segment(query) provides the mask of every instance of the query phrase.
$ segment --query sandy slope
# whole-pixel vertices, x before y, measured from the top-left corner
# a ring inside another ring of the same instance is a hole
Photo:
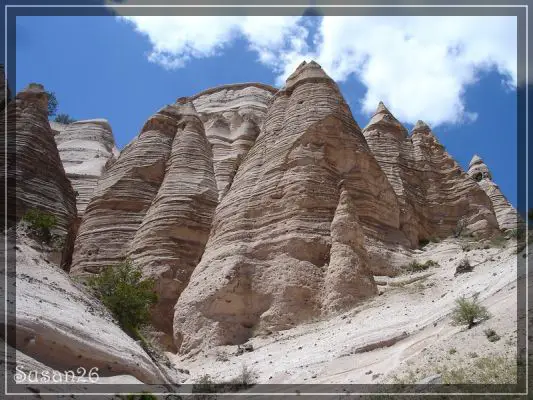
[[[147,383],[167,383],[179,378],[178,375],[170,377],[155,364],[138,343],[121,330],[109,313],[99,302],[51,261],[50,253],[19,229],[16,245],[7,243],[16,251],[16,322],[17,350],[27,358],[61,371],[83,367],[87,369],[97,367],[99,376],[109,381],[121,376],[130,376],[124,382],[139,381]],[[25,360],[17,357],[17,362]]]
[[[466,252],[462,250],[462,241],[451,239],[437,244],[433,243],[415,255],[418,260],[432,259],[441,265],[417,274],[407,274],[394,278],[376,277],[383,293],[352,310],[329,320],[315,322],[264,337],[256,337],[249,341],[255,350],[236,356],[236,346],[222,346],[192,357],[173,356],[175,363],[191,371],[189,383],[208,373],[216,381],[226,381],[238,375],[244,365],[253,369],[258,383],[300,384],[331,383],[377,383],[390,381],[393,375],[400,375],[409,370],[418,371],[417,378],[431,375],[439,366],[469,362],[471,352],[475,352],[480,356],[496,353],[516,356],[516,301],[517,259],[514,242],[509,241],[506,248],[491,248]],[[462,295],[471,296],[476,293],[492,314],[492,318],[469,330],[451,325],[449,315],[455,300]],[[454,276],[456,264],[466,256],[475,267],[473,272]],[[488,342],[483,331],[488,328],[494,329],[502,338],[496,342]],[[228,361],[220,361],[222,353],[227,354]],[[448,354],[451,347],[456,349],[455,355]],[[422,278],[406,285],[413,278]]]

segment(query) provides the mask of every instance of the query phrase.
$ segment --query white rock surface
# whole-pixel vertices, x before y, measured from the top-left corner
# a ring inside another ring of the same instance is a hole
[[[89,120],[79,121],[67,125],[54,122],[50,123],[52,129],[55,133],[55,139],[65,171],[74,189],[77,193],[76,204],[79,216],[82,216],[88,203],[92,196],[98,180],[106,167],[118,157],[119,151],[116,146],[110,125],[105,119],[93,119]]]
[[[47,259],[48,253],[19,228],[16,247],[16,348],[28,356],[49,367],[60,370],[98,367],[102,377],[129,375],[145,383],[166,383],[168,379],[134,340],[121,330],[104,307],[80,286],[74,283],[66,273]]]

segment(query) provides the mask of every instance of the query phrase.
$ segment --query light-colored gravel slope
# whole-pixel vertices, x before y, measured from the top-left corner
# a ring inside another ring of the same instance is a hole
[[[516,356],[516,301],[517,259],[514,242],[509,240],[505,248],[497,248],[463,251],[464,242],[451,239],[438,243],[432,243],[414,255],[420,261],[431,259],[440,264],[421,273],[401,275],[395,278],[377,277],[382,293],[350,311],[326,321],[318,321],[267,336],[256,337],[249,341],[255,350],[236,356],[237,346],[221,346],[190,357],[173,356],[177,366],[191,370],[189,383],[208,373],[217,382],[227,381],[238,375],[244,365],[252,369],[258,383],[272,383],[295,384],[295,391],[298,384],[330,383],[337,384],[391,382],[394,376],[417,370],[416,378],[432,375],[437,369],[471,362],[471,353],[476,353],[480,357],[492,354]],[[493,316],[470,330],[451,325],[449,315],[457,298],[463,295],[469,297],[476,294]],[[454,276],[456,264],[466,256],[474,267],[473,272]],[[502,339],[489,343],[483,331],[489,328],[494,329]],[[452,347],[456,351],[453,355],[448,352]]]

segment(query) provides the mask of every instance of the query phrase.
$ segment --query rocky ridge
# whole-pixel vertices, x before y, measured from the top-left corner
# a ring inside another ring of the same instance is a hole
[[[128,258],[143,268],[144,276],[156,278],[159,301],[153,310],[153,325],[163,333],[161,340],[170,351],[185,354],[220,345],[240,345],[256,335],[288,329],[318,318],[327,318],[350,309],[378,292],[377,277],[399,275],[423,241],[465,234],[482,240],[491,237],[512,223],[507,204],[475,180],[478,161],[467,175],[445,150],[427,125],[420,121],[410,134],[381,102],[367,126],[361,131],[335,82],[314,62],[303,62],[280,90],[257,83],[229,85],[213,88],[164,107],[146,121],[138,136],[117,155],[110,127],[105,120],[81,121],[68,126],[47,123],[42,96],[34,96],[40,103],[39,118],[29,117],[23,128],[29,131],[38,125],[57,153],[53,167],[60,192],[45,210],[64,216],[58,229],[77,229],[64,221],[76,221],[72,187],[68,190],[64,181],[78,191],[78,215],[83,218],[76,237],[70,272],[73,277],[95,274]],[[38,193],[33,203],[49,203],[47,193]]]

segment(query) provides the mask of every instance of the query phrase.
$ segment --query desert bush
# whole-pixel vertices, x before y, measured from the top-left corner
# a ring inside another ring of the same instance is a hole
[[[440,265],[436,262],[432,260],[428,260],[424,263],[420,263],[416,261],[413,261],[406,266],[404,267],[407,271],[412,272],[420,272],[426,270],[432,266],[436,266]]]
[[[70,124],[74,122],[76,122],[76,120],[70,117],[68,114],[64,113],[58,113],[53,121],[64,124]]]
[[[248,367],[244,364],[243,363],[242,368],[240,374],[231,381],[232,384],[236,386],[236,388],[246,388],[251,386],[255,384],[255,381],[254,374],[253,370]]]
[[[58,103],[57,99],[55,95],[55,92],[47,91],[46,93],[48,97],[48,116],[55,116],[58,108]]]
[[[420,239],[419,242],[419,247],[422,248],[429,244],[430,242],[430,240],[428,239]]]
[[[470,329],[478,323],[489,318],[490,318],[490,314],[485,307],[479,304],[477,299],[475,296],[472,300],[466,299],[463,295],[463,297],[456,299],[456,305],[452,312],[452,323],[455,325],[467,325],[468,329]]]
[[[117,320],[123,329],[137,338],[142,338],[138,331],[139,327],[149,322],[150,312],[150,307],[157,302],[157,295],[154,290],[155,279],[142,279],[142,271],[127,260],[118,265],[108,267],[98,276],[90,278],[88,281],[89,286],[93,289],[102,302],[111,312]]]
[[[495,342],[499,340],[500,340],[500,336],[497,334],[495,330],[491,329],[488,329],[484,331],[484,333],[489,341],[491,342]]]
[[[501,356],[478,357],[474,362],[473,365],[451,369],[444,369],[442,376],[444,384],[512,384],[517,382],[517,365],[515,360]]]
[[[192,385],[191,392],[194,393],[217,393],[217,385],[215,381],[207,374],[206,374],[201,377]],[[199,395],[195,395],[193,398],[197,400],[203,399],[205,396],[205,399],[209,399],[209,395],[203,396]]]
[[[453,234],[455,238],[458,238],[463,235],[464,229],[466,228],[467,224],[468,223],[464,220],[462,219],[457,222],[456,227],[453,231]]]
[[[131,394],[119,396],[120,399],[127,400],[157,400],[156,396],[150,393],[146,392],[142,392],[141,394]]]
[[[28,225],[30,229],[34,233],[43,240],[49,242],[52,238],[51,230],[57,225],[57,221],[56,217],[52,214],[41,211],[37,209],[30,209],[22,218]]]

